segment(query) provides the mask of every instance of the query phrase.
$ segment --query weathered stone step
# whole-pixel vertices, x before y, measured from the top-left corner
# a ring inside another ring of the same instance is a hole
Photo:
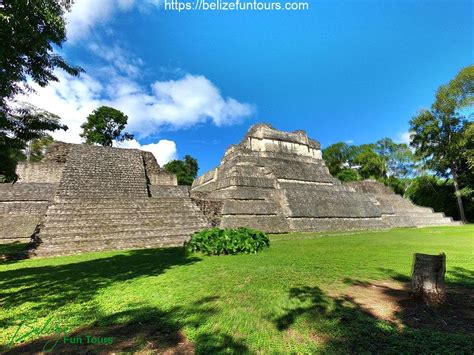
[[[33,213],[46,211],[47,205],[48,207],[48,202],[44,201],[24,201],[20,202],[0,202],[0,214],[9,213],[20,213],[31,212]]]
[[[127,213],[131,214],[133,213],[137,214],[142,213],[156,213],[160,214],[167,213],[176,213],[181,211],[198,212],[200,211],[197,206],[193,207],[184,206],[180,206],[180,208],[175,207],[171,208],[145,208],[141,209],[135,208],[116,208],[100,209],[66,210],[54,210],[48,209],[48,214],[54,215],[69,214],[77,214],[90,215],[99,213],[108,214],[123,213]]]
[[[109,206],[105,208],[98,207],[90,208],[73,208],[75,209],[63,208],[54,206],[52,209],[51,206],[48,210],[48,214],[90,214],[99,213],[103,214],[118,213],[150,213],[154,212],[159,213],[173,212],[177,212],[181,211],[185,208],[192,211],[198,211],[198,207],[194,208],[190,206],[179,206],[173,205],[171,206],[154,206],[132,207],[119,207]]]
[[[182,235],[174,235],[165,239],[161,237],[152,237],[142,238],[131,241],[127,241],[123,242],[114,240],[104,242],[96,239],[94,242],[76,243],[71,243],[66,247],[63,245],[49,245],[41,244],[39,248],[34,251],[36,256],[44,257],[53,256],[61,256],[77,254],[88,252],[116,250],[129,250],[147,248],[157,248],[175,246],[182,246],[184,242],[188,239],[188,236]]]
[[[90,226],[78,227],[72,226],[66,229],[61,226],[55,227],[48,226],[43,228],[41,231],[41,238],[52,237],[68,238],[73,236],[106,234],[113,233],[137,233],[148,232],[165,233],[174,232],[178,230],[185,232],[198,230],[206,227],[206,224],[198,221],[193,221],[194,223],[187,222],[187,223],[164,224],[160,225],[147,224],[111,225]]]
[[[401,216],[407,216],[415,218],[444,218],[446,214],[439,212],[435,212],[425,211],[421,212],[405,211],[395,211],[394,215]]]
[[[183,235],[189,237],[195,232],[199,231],[201,228],[179,228],[158,230],[140,231],[140,233],[128,232],[115,232],[107,233],[106,231],[99,233],[87,233],[75,235],[73,233],[66,236],[61,234],[49,234],[41,235],[40,239],[46,244],[51,245],[64,244],[68,244],[72,242],[80,242],[101,243],[104,241],[114,241],[126,243],[134,240],[146,238],[168,238],[177,235]]]
[[[85,226],[92,224],[99,225],[107,225],[114,224],[118,225],[122,224],[141,224],[149,222],[155,224],[166,223],[169,221],[176,221],[177,224],[192,220],[205,221],[204,217],[197,214],[190,214],[185,213],[181,214],[171,214],[167,215],[153,214],[127,215],[123,214],[109,215],[97,216],[99,215],[83,215],[79,216],[75,215],[68,216],[67,218],[62,218],[55,216],[48,216],[45,220],[45,226],[62,226],[67,229],[67,228],[78,225]]]
[[[13,184],[7,183],[0,183],[0,201],[27,201],[48,200],[53,197],[57,184],[49,183],[17,183]]]
[[[190,198],[174,197],[161,198],[139,197],[132,199],[125,197],[119,197],[109,198],[105,197],[97,198],[66,198],[56,197],[55,200],[56,203],[72,204],[83,203],[85,204],[90,203],[98,204],[119,203],[137,204],[146,203],[157,203],[158,201],[181,202],[186,201],[190,201]]]

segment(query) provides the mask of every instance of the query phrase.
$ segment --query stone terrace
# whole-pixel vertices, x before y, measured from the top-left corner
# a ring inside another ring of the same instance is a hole
[[[18,170],[21,179],[16,184],[0,184],[0,221],[2,225],[0,243],[29,242],[32,236],[36,246],[30,253],[35,256],[65,255],[91,251],[182,245],[192,233],[208,226],[209,223],[199,208],[189,197],[189,189],[177,186],[176,177],[162,170],[151,153],[135,150],[60,143],[54,143],[42,163],[20,164]]]
[[[222,203],[220,227],[246,226],[270,232],[376,229],[405,226],[452,225],[456,223],[442,214],[436,213],[429,209],[418,207],[375,182],[368,182],[345,184],[331,176],[322,158],[319,143],[307,137],[305,131],[285,132],[279,131],[266,124],[252,126],[242,141],[237,145],[233,145],[226,151],[219,167],[206,173],[194,181],[191,192],[192,196],[198,199]]]

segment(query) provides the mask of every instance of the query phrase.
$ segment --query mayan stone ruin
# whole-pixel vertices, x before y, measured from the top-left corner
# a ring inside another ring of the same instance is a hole
[[[153,154],[139,150],[72,144],[57,142],[51,145],[43,161],[36,163],[20,163],[16,169],[20,179],[14,184],[0,184],[0,243],[33,242],[32,256],[65,255],[89,251],[141,248],[181,245],[194,232],[210,226],[229,227],[247,226],[269,232],[348,230],[373,229],[458,224],[440,213],[434,213],[431,209],[416,206],[379,183],[367,181],[344,184],[330,175],[321,156],[320,143],[308,138],[304,131],[286,132],[279,131],[266,124],[252,126],[243,140],[226,151],[220,165],[195,180],[191,188],[177,185],[176,177],[160,168]]]
[[[434,213],[431,209],[413,205],[410,201],[394,193],[382,184],[372,181],[367,181],[344,184],[337,179],[331,176],[323,160],[320,145],[317,141],[310,139],[304,131],[286,132],[279,131],[266,124],[259,124],[250,128],[243,140],[237,145],[232,145],[224,154],[220,166],[206,173],[194,181],[191,191],[191,197],[221,204],[219,227],[231,227],[246,226],[270,232],[348,230],[441,225],[451,225],[457,223],[440,213]]]

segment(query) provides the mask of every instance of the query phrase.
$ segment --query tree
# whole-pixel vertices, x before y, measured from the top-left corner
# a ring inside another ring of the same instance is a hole
[[[54,142],[53,137],[46,133],[45,136],[40,138],[34,139],[28,143],[27,152],[27,160],[32,162],[36,162],[40,161],[44,158],[47,148],[50,144]]]
[[[354,181],[358,181],[362,179],[358,172],[356,170],[348,168],[341,170],[336,176],[340,181],[347,182]]]
[[[430,110],[421,110],[410,122],[413,133],[411,145],[415,150],[416,156],[423,160],[425,167],[434,171],[439,175],[447,177],[452,176],[461,222],[467,223],[459,183],[464,154],[460,154],[465,147],[464,133],[468,124],[465,118],[466,108],[470,107],[474,100],[474,65],[461,70],[456,77],[446,85],[441,86],[436,93],[435,101]]]
[[[381,178],[385,177],[386,171],[386,167],[384,159],[375,152],[375,145],[369,144],[358,146],[349,145],[343,142],[339,142],[330,146],[323,150],[323,158],[330,172],[333,176],[337,177],[342,181],[355,181],[368,178]]]
[[[164,165],[165,170],[176,175],[179,185],[192,185],[193,181],[197,176],[198,168],[198,164],[196,159],[191,157],[190,155],[186,155],[183,160],[175,160],[171,161]]]
[[[343,142],[339,142],[329,146],[322,151],[322,156],[330,172],[333,176],[337,176],[341,171],[347,168],[350,168],[354,155],[354,147]]]
[[[408,176],[412,176],[416,173],[417,169],[415,158],[413,153],[410,149],[408,145],[403,143],[399,144],[395,143],[391,138],[383,138],[377,142],[374,149],[385,161],[387,169],[387,175],[399,178],[404,178]]]
[[[26,148],[27,142],[43,138],[47,136],[46,131],[53,131],[57,129],[67,129],[67,126],[60,124],[59,117],[48,112],[26,104],[10,109],[6,120],[0,121],[0,181],[16,181],[17,177],[15,171],[17,161],[24,157],[22,150]]]
[[[353,161],[354,164],[358,165],[358,171],[362,178],[366,179],[369,178],[384,178],[386,175],[386,167],[384,159],[374,151],[375,145],[371,144],[365,144],[358,147],[357,148]]]
[[[99,144],[103,146],[112,146],[114,141],[121,141],[133,139],[133,135],[126,133],[121,134],[128,121],[128,116],[116,109],[106,106],[102,106],[95,110],[87,117],[87,121],[81,125],[83,132],[79,135],[84,138],[86,144]]]
[[[41,86],[46,86],[49,82],[59,80],[53,72],[57,67],[76,77],[83,69],[68,64],[61,56],[54,52],[54,46],[60,47],[66,38],[64,14],[69,8],[71,1],[47,0],[2,0],[3,7],[0,11],[0,41],[1,45],[0,56],[0,176],[9,181],[16,179],[15,170],[16,162],[28,140],[39,138],[47,131],[68,128],[59,123],[56,117],[48,116],[44,111],[38,116],[33,115],[37,111],[30,106],[22,106],[15,102],[15,96],[25,94],[32,90],[28,84],[29,80]]]

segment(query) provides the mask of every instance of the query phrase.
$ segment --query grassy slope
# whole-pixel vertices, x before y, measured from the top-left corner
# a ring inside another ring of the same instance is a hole
[[[297,234],[272,236],[272,246],[258,255],[210,257],[186,256],[180,248],[97,253],[59,258],[26,260],[0,266],[0,346],[7,343],[20,319],[25,316],[42,322],[50,316],[74,329],[83,325],[106,330],[111,324],[145,324],[156,329],[182,330],[199,351],[205,352],[222,350],[272,352],[332,352],[370,350],[415,352],[437,350],[440,345],[451,351],[467,350],[470,339],[466,335],[446,334],[414,330],[398,331],[394,325],[365,316],[355,305],[327,295],[344,290],[348,281],[361,281],[373,279],[403,279],[410,275],[413,252],[436,253],[444,251],[447,255],[447,282],[474,287],[474,225],[462,227],[411,229],[333,235],[323,234]],[[139,348],[144,343],[138,331],[134,335]],[[115,336],[110,329],[107,336]]]

